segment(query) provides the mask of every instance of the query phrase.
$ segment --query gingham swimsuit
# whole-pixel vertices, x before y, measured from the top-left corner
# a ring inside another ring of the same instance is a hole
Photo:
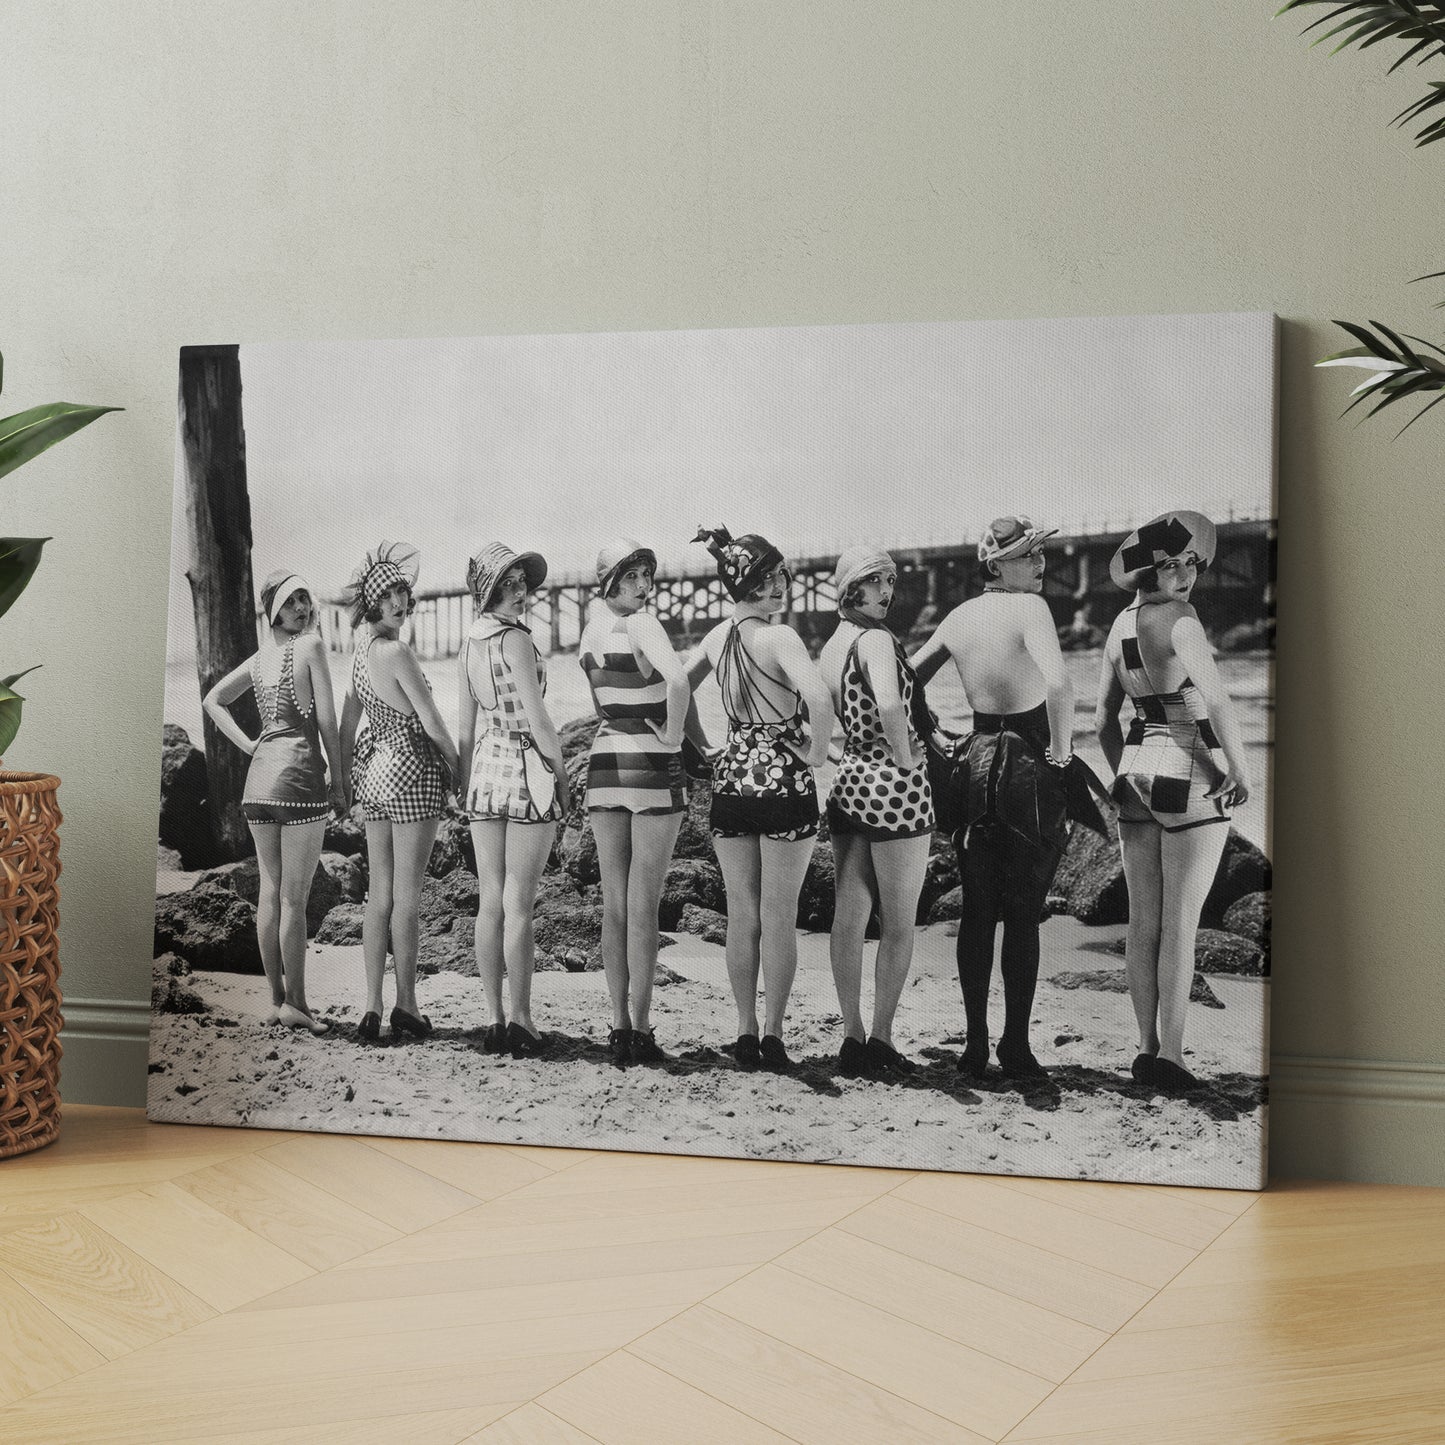
[[[444,813],[449,777],[446,764],[416,715],[403,713],[382,699],[371,682],[368,658],[374,635],[368,632],[358,638],[352,668],[353,687],[363,707],[367,725],[357,740],[352,772],[355,795],[362,805],[365,820],[399,823],[417,822],[440,818]]]

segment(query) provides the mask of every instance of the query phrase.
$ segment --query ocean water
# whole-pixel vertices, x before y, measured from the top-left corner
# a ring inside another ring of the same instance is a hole
[[[1254,787],[1249,800],[1235,812],[1235,824],[1241,833],[1269,853],[1267,790],[1273,747],[1272,659],[1259,655],[1221,656],[1218,666],[1238,712]],[[1094,650],[1064,655],[1076,693],[1075,746],[1105,779],[1109,776],[1094,734],[1093,717],[1100,671],[1101,652]],[[547,701],[556,725],[592,715],[591,695],[573,649],[553,654],[547,661]],[[181,725],[198,745],[202,735],[200,697],[194,668],[186,662],[170,662],[167,669],[165,721]],[[966,733],[971,715],[955,670],[946,666],[928,686],[928,700],[943,726]],[[459,674],[456,660],[423,663],[423,669],[444,718],[454,730],[458,719]],[[698,691],[699,712],[710,739],[719,744],[727,733],[718,690],[709,678]],[[338,710],[349,678],[351,654],[328,654]],[[821,795],[831,783],[831,767],[818,778]]]

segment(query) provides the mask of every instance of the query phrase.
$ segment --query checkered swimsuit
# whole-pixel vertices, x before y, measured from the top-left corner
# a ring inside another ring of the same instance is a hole
[[[555,794],[548,800],[539,800],[536,789],[553,783],[550,770],[537,748],[525,710],[503,650],[504,633],[516,629],[526,636],[535,656],[539,686],[546,693],[546,666],[522,624],[503,623],[484,614],[471,630],[464,646],[482,648],[489,687],[484,687],[485,696],[477,696],[479,732],[474,747],[471,777],[465,807],[469,816],[480,821],[501,819],[524,822],[553,822],[561,818],[560,800]],[[468,687],[472,687],[471,671],[467,667]]]
[[[1137,639],[1138,602],[1127,608],[1114,625],[1121,647],[1114,665],[1117,677],[1135,706],[1113,791],[1123,823],[1153,822],[1170,833],[1230,820],[1231,813],[1220,800],[1204,797],[1225,775],[1217,757],[1218,742],[1196,687],[1186,678],[1177,692],[1157,693],[1148,674]]]
[[[381,698],[371,681],[368,658],[374,637],[369,633],[358,639],[352,669],[353,686],[365,712],[367,726],[358,737],[352,772],[355,795],[362,804],[365,820],[399,823],[426,821],[443,816],[449,779],[446,765],[415,714],[404,714]]]

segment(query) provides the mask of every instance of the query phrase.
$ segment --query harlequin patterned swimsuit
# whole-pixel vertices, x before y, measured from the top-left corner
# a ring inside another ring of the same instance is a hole
[[[248,821],[296,826],[325,818],[330,810],[314,697],[308,710],[301,709],[295,690],[294,670],[294,637],[284,645],[280,677],[274,688],[262,682],[259,652],[251,663],[251,682],[264,726],[247,772],[241,809]]]
[[[588,679],[601,722],[589,756],[586,808],[649,814],[681,812],[687,801],[680,749],[666,749],[657,732],[667,721],[667,686],[660,673],[638,655],[628,634],[626,617],[619,617],[601,645],[601,656],[584,652],[578,659]]]
[[[474,747],[471,777],[465,808],[470,817],[477,820],[509,820],[525,822],[554,822],[562,817],[555,776],[538,749],[510,667],[502,652],[506,632],[519,631],[532,649],[540,689],[546,690],[546,666],[524,625],[485,614],[473,624],[463,648],[481,650],[485,680],[479,697],[473,684],[468,656],[467,679],[478,707],[478,733]]]
[[[746,648],[739,620],[732,623],[715,670],[729,724],[729,739],[715,768],[710,816],[711,831],[718,837],[764,836],[779,841],[796,841],[814,837],[818,831],[819,811],[814,773],[797,751],[805,747],[801,696],[783,679],[766,672]],[[792,697],[792,711],[784,712],[759,685],[763,678]]]
[[[1120,641],[1120,652],[1114,663],[1116,675],[1135,707],[1113,789],[1121,823],[1154,822],[1166,831],[1174,832],[1229,821],[1232,813],[1220,800],[1205,797],[1226,775],[1216,755],[1219,745],[1197,688],[1187,677],[1176,692],[1156,693],[1143,661],[1137,635],[1138,610],[1142,604],[1135,602],[1113,624]]]
[[[358,735],[352,773],[354,790],[366,820],[408,823],[441,818],[450,781],[447,766],[416,715],[403,713],[381,698],[371,681],[368,658],[375,635],[368,632],[358,637],[352,670],[353,686],[366,716],[367,727]]]
[[[875,841],[903,839],[929,833],[934,827],[932,796],[925,764],[909,770],[894,763],[876,701],[857,655],[865,629],[841,619],[838,629],[850,628],[855,634],[847,651],[840,678],[841,720],[845,732],[844,754],[837,770],[827,806],[831,832],[855,833]],[[915,679],[894,637],[889,633],[898,671],[900,697],[909,716],[909,738],[916,755],[922,757],[922,746],[912,723],[912,702]]]

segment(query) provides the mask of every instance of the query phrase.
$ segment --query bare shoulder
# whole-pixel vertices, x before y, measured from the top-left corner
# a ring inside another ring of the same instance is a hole
[[[870,628],[864,630],[859,638],[858,645],[859,656],[871,667],[886,666],[894,659],[896,644],[892,633],[882,628]]]
[[[313,632],[303,634],[296,640],[293,656],[308,663],[324,663],[325,655],[324,645],[319,634]]]
[[[724,641],[732,625],[730,621],[724,620],[714,625],[704,636],[698,647],[711,659],[715,662]]]
[[[625,629],[629,640],[636,646],[656,648],[660,646],[671,647],[671,642],[661,621],[653,612],[639,611],[626,618]]]

